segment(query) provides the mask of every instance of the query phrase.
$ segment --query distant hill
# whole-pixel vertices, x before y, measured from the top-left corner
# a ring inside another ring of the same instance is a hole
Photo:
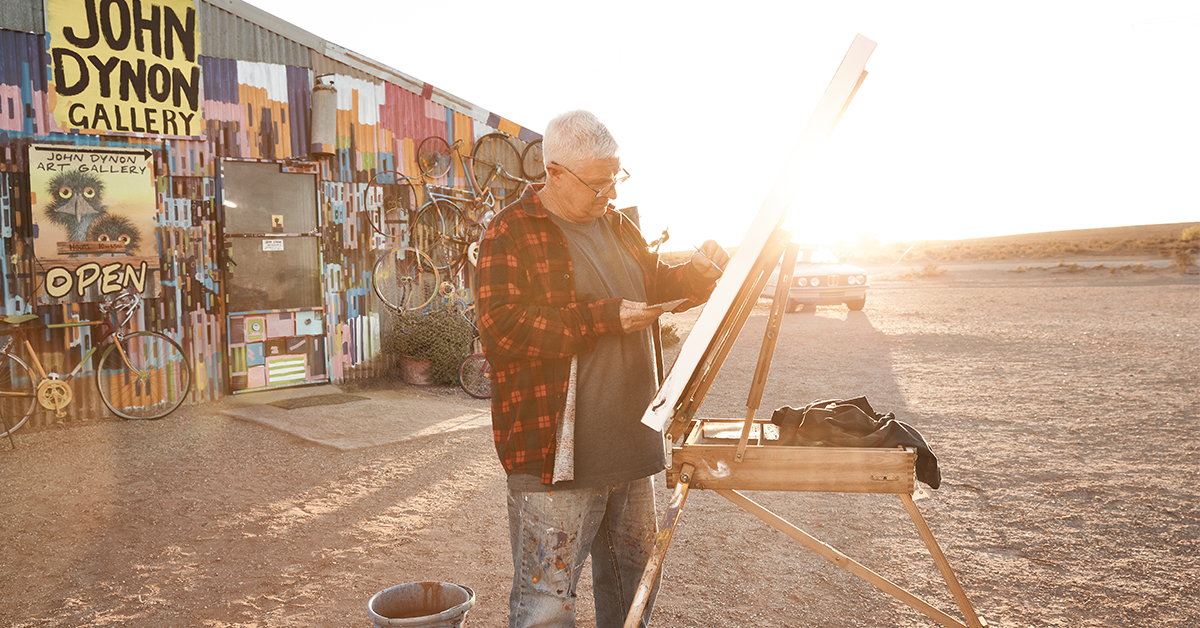
[[[1164,238],[1170,240],[1179,240],[1184,229],[1200,224],[1196,222],[1157,224],[1031,233],[960,240],[929,242],[927,244],[945,245],[950,244],[975,245],[995,245],[1028,244],[1060,241],[1065,242],[1106,241],[1155,240]]]
[[[1200,253],[1200,240],[1182,241],[1184,229],[1200,226],[1200,222],[1177,223],[1071,230],[1010,235],[971,239],[893,243],[871,247],[833,246],[842,260],[854,263],[894,262],[903,255],[906,261],[935,261],[1010,259],[1052,259],[1103,255],[1121,257],[1148,256],[1173,258],[1181,254],[1195,256]],[[690,258],[692,251],[662,252],[663,260],[671,264],[683,263]],[[737,247],[729,247],[731,254]]]
[[[938,241],[925,241],[917,243],[898,243],[870,248],[848,248],[838,252],[848,260],[862,263],[894,261],[903,255],[906,261],[932,261],[1022,259],[1050,259],[1093,256],[1148,256],[1174,258],[1181,255],[1194,258],[1200,250],[1200,240],[1182,241],[1183,230],[1200,224],[1200,222],[1190,222],[1033,233],[960,240]]]

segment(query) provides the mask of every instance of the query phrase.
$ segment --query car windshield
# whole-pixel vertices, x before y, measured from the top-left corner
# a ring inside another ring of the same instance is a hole
[[[819,264],[837,264],[839,261],[835,253],[827,246],[817,246],[815,247],[808,247],[802,248],[799,252],[798,262],[814,263]]]

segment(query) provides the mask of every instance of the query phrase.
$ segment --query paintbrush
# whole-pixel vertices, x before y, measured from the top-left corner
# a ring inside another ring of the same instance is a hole
[[[723,276],[723,271],[720,266],[716,263],[710,258],[698,247],[693,247],[695,251],[699,253],[709,262],[711,266],[717,270],[719,275]]]

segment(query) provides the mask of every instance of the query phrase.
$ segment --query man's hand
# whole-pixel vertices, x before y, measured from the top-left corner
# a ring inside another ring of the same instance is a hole
[[[708,240],[693,254],[689,263],[693,271],[699,276],[707,280],[716,280],[722,275],[722,271],[730,259],[728,253],[716,241]]]
[[[646,329],[663,313],[662,307],[648,307],[647,303],[623,300],[620,309],[620,319],[623,331],[629,333]]]

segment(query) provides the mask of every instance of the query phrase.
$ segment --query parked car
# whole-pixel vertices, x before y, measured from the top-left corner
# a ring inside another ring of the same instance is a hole
[[[801,244],[789,293],[785,311],[795,312],[818,305],[839,305],[844,303],[852,312],[864,309],[868,284],[866,273],[862,268],[840,262],[834,252],[828,246],[816,244]],[[768,282],[762,296],[774,299],[779,272],[777,267]]]

